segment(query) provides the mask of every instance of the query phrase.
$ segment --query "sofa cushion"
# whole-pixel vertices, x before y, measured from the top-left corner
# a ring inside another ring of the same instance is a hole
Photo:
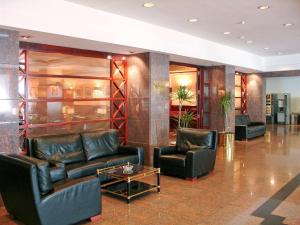
[[[133,155],[124,154],[120,155],[113,155],[105,157],[103,157],[83,163],[78,163],[71,165],[66,166],[66,169],[68,178],[73,178],[71,179],[79,178],[85,176],[91,175],[95,175],[97,169],[101,169],[112,166],[121,165],[122,165],[128,162],[135,164],[139,163],[138,155]]]
[[[25,156],[23,155],[13,154],[9,156],[11,156],[15,158],[17,158],[26,162],[27,162],[31,163],[35,165],[37,169],[37,173],[39,185],[40,192],[43,196],[44,195],[52,191],[53,189],[52,180],[51,182],[49,163],[46,161],[37,159],[37,158]]]
[[[161,165],[164,165],[170,167],[185,167],[186,163],[186,155],[182,154],[171,154],[169,155],[164,155],[160,156],[160,161]]]
[[[249,125],[251,122],[249,115],[242,114],[240,115],[236,115],[235,120],[235,125],[239,126],[240,125]]]
[[[88,161],[89,160],[93,160],[93,159],[105,156],[113,155],[118,153],[119,139],[117,130],[108,130],[106,131],[101,131],[85,133],[81,134],[84,148],[85,155]]]
[[[79,178],[91,175],[96,175],[96,171],[97,169],[101,169],[107,167],[106,163],[101,161],[95,160],[92,161],[84,162],[67,165],[66,168],[67,177],[73,179]]]
[[[176,141],[177,151],[180,153],[184,154],[188,151],[192,149],[199,148],[208,148],[212,147],[212,143],[213,135],[211,131],[205,130],[193,129],[189,128],[186,128],[182,129],[178,129],[177,132]]]
[[[50,136],[35,138],[33,141],[34,156],[40,159],[51,160],[61,162],[65,164],[74,163],[78,162],[85,161],[85,157],[84,155],[83,148],[80,135],[76,134],[70,135]]]
[[[249,126],[248,129],[248,133],[251,134],[263,132],[265,131],[265,126],[257,125],[259,126]]]

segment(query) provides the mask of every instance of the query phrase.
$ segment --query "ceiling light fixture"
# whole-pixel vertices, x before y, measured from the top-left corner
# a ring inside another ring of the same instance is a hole
[[[236,24],[240,24],[243,25],[247,23],[243,20],[239,22]]]
[[[143,6],[143,7],[147,8],[151,8],[155,6],[156,5],[152,2],[146,2],[148,3],[144,3]]]
[[[264,47],[264,50],[269,50],[269,47]]]
[[[252,40],[248,40],[246,43],[248,44],[252,44],[254,42]]]
[[[232,33],[228,31],[226,31],[222,34],[226,35],[230,35]]]
[[[113,58],[111,57],[113,56],[109,55],[108,54],[107,59],[111,60]]]
[[[283,25],[283,26],[288,27],[295,25],[292,23],[286,23],[284,24]]]
[[[124,56],[123,55],[122,60],[126,60],[126,57]]]
[[[260,10],[265,10],[270,8],[270,6],[266,5],[263,5],[256,7]]]
[[[188,23],[189,22],[193,23],[198,21],[198,19],[194,18],[190,18],[192,19],[188,19]]]

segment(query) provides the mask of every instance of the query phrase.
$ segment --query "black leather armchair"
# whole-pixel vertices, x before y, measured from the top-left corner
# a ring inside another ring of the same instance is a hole
[[[101,212],[101,196],[99,180],[95,177],[87,177],[74,180],[70,179],[58,182],[55,184],[51,183],[49,164],[48,162],[30,157],[18,155],[0,155],[0,189],[3,201],[8,213],[24,223],[30,225],[66,225],[75,223],[85,219],[99,215]]]
[[[238,140],[249,139],[264,135],[266,131],[266,124],[263,122],[256,122],[251,121],[249,115],[236,115],[235,120],[235,139]]]
[[[195,178],[199,176],[203,175],[214,169],[216,155],[217,143],[217,131],[211,131],[195,129],[186,128],[184,129],[178,129],[176,139],[176,146],[166,146],[158,147],[154,149],[154,167],[160,168],[162,173],[169,175],[180,177],[189,178]]]

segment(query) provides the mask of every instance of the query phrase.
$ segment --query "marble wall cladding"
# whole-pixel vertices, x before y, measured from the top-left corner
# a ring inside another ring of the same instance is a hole
[[[128,142],[131,143],[149,144],[149,138],[150,126],[149,122],[150,114],[150,89],[149,84],[150,80],[149,63],[149,53],[143,53],[128,57]]]
[[[10,65],[4,64],[6,65],[0,64],[0,99],[17,99],[18,97],[18,84],[18,76],[15,75],[18,74],[18,67],[15,65]],[[0,54],[1,56],[1,52]]]
[[[0,28],[0,35],[1,33],[0,40],[0,50],[1,48],[0,57],[0,64],[14,65],[18,65],[19,40],[19,33],[15,31],[12,31]]]
[[[226,92],[230,91],[232,95],[232,99],[231,104],[232,106],[228,113],[227,112],[227,117],[225,121],[225,131],[230,132],[234,132],[235,130],[235,107],[234,109],[235,101],[234,97],[235,89],[235,67],[233,66],[225,66],[225,90]]]
[[[249,74],[247,77],[247,111],[252,121],[265,121],[265,80],[261,75],[255,74]]]
[[[219,66],[217,67],[210,67],[209,66],[208,71],[210,82],[210,92],[211,98],[210,96],[211,114],[211,126],[210,126],[212,130],[224,131],[224,118],[222,112],[222,111],[219,105],[220,95],[225,89],[225,67],[223,66]]]
[[[18,66],[19,36],[18,32],[2,29],[0,29],[0,71],[0,144],[1,148],[0,153],[11,153],[18,152],[19,141],[18,130],[19,123],[18,122]]]

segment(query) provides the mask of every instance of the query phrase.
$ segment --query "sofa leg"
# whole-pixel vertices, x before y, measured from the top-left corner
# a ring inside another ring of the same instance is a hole
[[[189,181],[194,182],[197,180],[197,177],[186,177],[185,179]]]
[[[93,222],[97,222],[101,220],[101,214],[94,216],[89,218],[90,221]]]

